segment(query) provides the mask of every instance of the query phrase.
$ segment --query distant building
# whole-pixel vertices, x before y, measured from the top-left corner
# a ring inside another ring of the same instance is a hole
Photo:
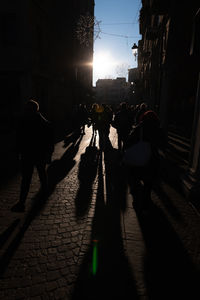
[[[96,96],[97,102],[102,103],[104,103],[112,105],[117,105],[121,102],[124,101],[128,101],[129,93],[129,88],[130,84],[125,80],[127,79],[123,77],[119,77],[115,79],[101,79],[97,80],[96,85]]]
[[[139,78],[139,72],[138,68],[130,68],[132,69],[128,69],[128,81],[129,83],[136,82]]]

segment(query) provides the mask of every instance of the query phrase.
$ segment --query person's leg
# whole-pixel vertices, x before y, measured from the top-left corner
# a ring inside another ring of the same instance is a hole
[[[132,168],[128,168],[127,172],[129,189],[130,189],[130,192],[133,198],[133,207],[136,211],[136,212],[140,213],[142,208],[142,202],[143,190],[143,186],[141,182],[141,176],[139,168],[135,167],[136,168],[130,167]]]
[[[82,133],[85,134],[85,124],[83,124],[82,127]]]
[[[149,179],[145,180],[144,181],[143,197],[143,200],[142,209],[147,210],[149,209],[151,205],[151,200],[152,202],[151,197],[152,185],[152,181]]]
[[[46,163],[44,161],[41,161],[36,163],[36,166],[40,180],[42,192],[46,194],[47,192],[48,183],[47,180]]]
[[[121,138],[122,150],[123,153],[125,150],[124,146],[128,138],[128,133],[127,132],[123,134]]]
[[[102,129],[98,129],[99,137],[99,146],[100,150],[104,150],[104,137],[103,130]]]
[[[153,186],[159,173],[159,162],[157,158],[153,160],[152,161],[147,168],[146,166],[143,176],[144,187],[143,198],[143,204],[144,210],[147,209],[151,208],[151,207],[153,203],[151,198],[151,194]]]
[[[22,177],[21,181],[20,194],[19,201],[10,209],[14,212],[23,212],[25,208],[25,203],[28,193],[30,186],[34,166],[33,162],[28,159],[22,159],[21,162],[21,173]]]
[[[118,150],[121,151],[122,149],[122,142],[121,135],[122,134],[118,133]]]
[[[94,132],[95,136],[97,133],[96,123],[95,125],[94,123]]]
[[[33,162],[27,159],[22,159],[21,164],[21,170],[22,176],[21,185],[20,194],[20,198],[19,202],[22,204],[26,204],[25,203],[29,190],[32,177],[34,166]]]
[[[155,174],[156,165],[149,165],[149,166],[145,168],[142,179],[144,183],[143,201],[143,208],[144,210],[149,209],[152,203],[151,196],[151,194],[153,183],[155,179]]]

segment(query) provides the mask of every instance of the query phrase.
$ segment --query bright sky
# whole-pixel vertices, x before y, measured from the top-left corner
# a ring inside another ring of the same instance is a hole
[[[141,37],[139,33],[139,25],[138,21],[139,17],[139,11],[141,7],[141,0],[95,0],[95,16],[97,21],[101,21],[99,25],[101,30],[100,34],[100,38],[97,38],[94,43],[93,79],[93,86],[96,86],[96,81],[99,79],[110,78],[114,79],[117,77],[127,77],[127,69],[137,67],[137,62],[132,54],[131,48],[135,42],[137,44]],[[95,30],[99,30],[98,29],[95,25]]]

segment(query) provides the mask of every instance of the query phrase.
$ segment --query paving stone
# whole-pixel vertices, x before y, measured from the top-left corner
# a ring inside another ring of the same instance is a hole
[[[32,279],[32,283],[33,285],[45,282],[46,280],[46,274],[39,274],[41,275],[33,276]]]
[[[35,296],[37,297],[32,297],[29,299],[34,300],[39,300],[43,299],[39,296]]]
[[[36,284],[38,285],[34,285],[30,287],[30,295],[31,297],[38,296],[42,295],[44,293],[45,289],[45,288],[44,284]]]
[[[63,288],[59,289],[57,289],[54,293],[55,300],[64,300],[62,299],[68,300],[68,295],[65,289]]]
[[[60,278],[60,272],[58,271],[49,271],[47,274],[47,281],[52,281]]]
[[[52,282],[47,282],[46,285],[46,291],[48,292],[53,291],[57,289],[58,285],[56,281],[50,281]]]

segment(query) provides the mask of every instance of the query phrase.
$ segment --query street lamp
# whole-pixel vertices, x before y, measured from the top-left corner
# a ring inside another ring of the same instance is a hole
[[[135,62],[136,60],[136,59],[138,52],[138,47],[135,42],[132,47],[132,52],[135,57]]]

